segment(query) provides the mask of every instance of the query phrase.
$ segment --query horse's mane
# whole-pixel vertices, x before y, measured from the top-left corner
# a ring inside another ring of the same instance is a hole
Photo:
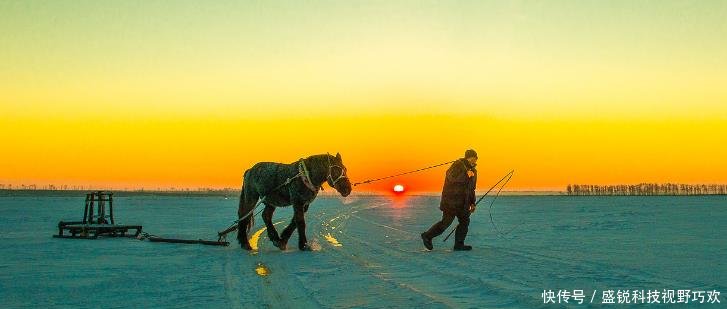
[[[335,157],[329,154],[319,154],[315,155],[311,155],[303,159],[307,162],[320,166],[327,167],[328,161],[329,160],[331,160],[331,162],[335,160]]]
[[[302,159],[305,160],[308,170],[312,173],[312,177],[317,178],[313,181],[325,181],[325,178],[328,172],[328,161],[332,162],[336,158],[328,154],[319,154],[315,155],[312,155]]]

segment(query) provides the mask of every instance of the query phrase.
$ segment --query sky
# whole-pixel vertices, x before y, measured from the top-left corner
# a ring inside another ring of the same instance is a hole
[[[611,184],[650,182],[727,183],[727,3],[718,1],[147,1],[1,1],[0,6],[0,184],[59,184],[132,188],[240,187],[242,172],[258,161],[291,162],[312,154],[341,152],[353,182],[385,176],[459,158],[468,147],[479,151],[479,188],[487,188],[512,168],[515,172],[509,190],[563,190],[568,183]],[[413,191],[440,191],[445,167],[357,188],[362,191],[390,190],[396,182]]]

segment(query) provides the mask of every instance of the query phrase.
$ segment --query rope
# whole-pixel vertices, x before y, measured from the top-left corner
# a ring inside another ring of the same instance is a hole
[[[507,181],[504,183],[507,184],[514,173],[514,170],[512,170],[502,178],[491,187],[483,196],[479,198],[475,204],[475,206],[479,204],[484,198],[489,193],[500,183],[507,178]],[[504,185],[498,191],[498,195],[500,191]]]
[[[136,238],[139,240],[143,240],[142,241],[146,239],[153,238],[153,237],[160,238],[159,236],[145,232],[141,232]]]
[[[507,238],[503,237],[509,234],[522,224],[522,222],[511,229],[506,233],[502,233],[497,227],[497,226],[494,222],[492,214],[492,210],[494,203],[497,199],[498,198],[501,191],[504,187],[509,182],[512,177],[513,170],[510,174],[506,181],[502,184],[498,190],[498,191],[494,198],[491,202],[489,206],[488,212],[489,212],[490,221],[497,234],[500,238],[507,239]]]
[[[494,198],[490,204],[488,210],[491,223],[497,232],[500,233],[495,224],[492,215],[492,207],[495,201],[504,187],[510,180],[514,174],[514,170],[512,170],[504,176],[497,182],[483,195],[476,201],[475,206],[476,206],[496,187],[501,183],[505,181],[500,187],[497,192]],[[451,230],[449,234],[444,238],[443,242],[446,242],[451,235],[453,234],[457,227]]]
[[[221,232],[218,233],[218,241],[221,241],[226,239],[226,235],[231,232],[237,229],[238,227],[239,222],[250,216],[257,207],[265,201],[265,196],[263,196],[249,212],[243,216],[236,220],[227,228]],[[256,213],[255,216],[256,216],[265,209],[262,209]]]
[[[452,163],[458,161],[456,160],[430,166],[423,168],[398,174],[379,178],[367,180],[365,181],[354,183],[353,186],[356,186],[360,184],[366,184],[386,179],[400,176],[408,174],[414,173],[433,168]]]

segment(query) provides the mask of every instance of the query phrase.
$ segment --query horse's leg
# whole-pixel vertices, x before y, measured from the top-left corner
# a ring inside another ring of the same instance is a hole
[[[238,228],[237,239],[243,249],[252,250],[251,246],[248,239],[248,230],[251,226],[254,207],[258,200],[259,196],[251,186],[243,186],[238,209],[238,218],[242,218],[244,216],[248,216],[238,223]]]
[[[273,225],[272,220],[273,214],[275,210],[275,207],[266,205],[262,214],[262,217],[266,227],[268,237],[273,243],[276,247],[280,247],[280,238],[277,231]]]
[[[299,250],[304,251],[309,251],[311,250],[307,243],[306,233],[305,210],[305,205],[294,205],[294,219],[298,233],[298,242]]]
[[[289,224],[283,231],[281,234],[280,246],[277,247],[281,249],[281,250],[285,250],[287,246],[287,243],[292,234],[296,228],[295,219],[294,217]]]

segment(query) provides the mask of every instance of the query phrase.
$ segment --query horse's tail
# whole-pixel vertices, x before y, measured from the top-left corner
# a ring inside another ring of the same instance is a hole
[[[247,181],[249,170],[250,169],[246,170],[245,171],[243,174],[241,188],[240,200],[240,204],[242,204],[243,198],[244,200],[245,188],[245,184]]]
[[[245,185],[248,181],[248,175],[250,171],[249,169],[244,171],[242,182],[240,195],[239,202],[239,210],[241,211],[244,207],[246,199],[246,196]]]
[[[243,216],[247,215],[247,212],[240,212],[245,209],[245,204],[246,206],[245,200],[246,200],[245,196],[245,192],[244,183],[241,190],[242,191],[240,197],[239,205],[239,209],[238,213],[240,218]],[[249,235],[250,231],[254,225],[254,214],[249,214],[247,218],[249,219],[246,226],[244,227]],[[245,222],[245,220],[244,220],[239,223]],[[237,227],[240,228],[244,228],[241,226]],[[252,211],[255,209],[252,209],[248,211]]]
[[[244,203],[245,197],[245,189],[244,185],[246,181],[247,182],[248,178],[248,174],[250,171],[249,169],[244,172],[243,179],[243,184],[241,189],[240,206],[241,208]],[[250,221],[249,219],[248,223],[246,227],[247,232],[249,236],[250,231],[254,225],[254,214],[250,213],[249,215]],[[254,212],[254,209],[251,209],[250,212]]]
[[[254,187],[248,187],[246,191],[245,183],[249,180],[248,177],[249,170],[246,170],[243,177],[243,182],[241,188],[241,190],[238,207],[238,240],[243,247],[247,246],[249,251],[249,244],[247,240],[247,237],[254,224],[254,217],[252,214],[248,215],[248,213],[253,209],[250,206],[250,199],[253,198],[254,192],[250,191]],[[246,216],[248,216],[244,219],[240,219]]]

